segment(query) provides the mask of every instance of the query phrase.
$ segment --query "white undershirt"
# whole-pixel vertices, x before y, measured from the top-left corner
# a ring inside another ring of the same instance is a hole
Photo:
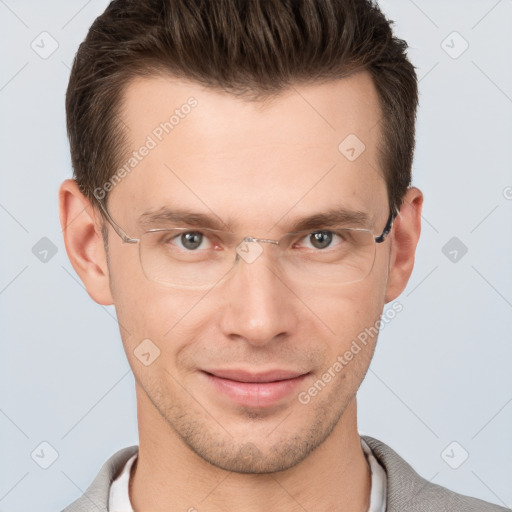
[[[373,455],[370,448],[365,441],[361,438],[362,447],[365,454],[370,465],[371,473],[371,481],[370,504],[369,508],[367,512],[386,512],[387,482],[387,476],[385,470]],[[129,496],[129,484],[130,472],[132,465],[138,454],[134,454],[126,463],[121,473],[112,483],[110,488],[109,503],[108,511],[112,512],[133,512]]]

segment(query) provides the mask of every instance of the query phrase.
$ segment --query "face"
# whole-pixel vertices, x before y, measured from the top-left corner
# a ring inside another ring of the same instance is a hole
[[[138,244],[124,244],[109,226],[109,280],[126,352],[136,380],[140,421],[155,408],[169,430],[204,460],[224,469],[241,472],[267,472],[287,469],[297,464],[328,438],[356,393],[370,363],[376,339],[371,339],[342,370],[332,371],[333,365],[363,330],[375,325],[385,304],[390,256],[390,240],[376,246],[376,259],[370,274],[362,281],[335,287],[295,281],[289,276],[281,275],[272,262],[273,247],[262,243],[263,252],[252,264],[240,259],[222,282],[207,289],[194,290],[165,286],[147,279],[140,265]],[[342,208],[367,213],[369,229],[380,235],[389,215],[386,187],[379,165],[380,111],[375,87],[366,72],[348,78],[314,86],[297,86],[264,103],[251,103],[195,85],[162,78],[139,79],[128,86],[123,103],[123,115],[131,150],[138,150],[151,137],[156,144],[110,192],[108,208],[112,218],[133,238],[142,234],[141,215],[166,207],[183,209],[210,216],[240,235],[279,240],[299,218]],[[209,373],[241,378],[232,372],[246,372],[251,375],[282,370],[302,377],[279,384],[232,385],[232,380],[213,377]],[[366,146],[356,160],[339,150],[340,144],[351,133]],[[146,367],[136,356],[138,345],[149,339],[153,359],[157,347],[160,355]],[[192,97],[198,102],[190,109],[182,107],[171,132],[157,128]],[[315,393],[307,393],[329,368],[335,376]],[[144,228],[166,226],[159,223]]]

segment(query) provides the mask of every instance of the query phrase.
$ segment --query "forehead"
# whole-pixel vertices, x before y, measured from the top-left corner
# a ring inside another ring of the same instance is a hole
[[[252,101],[194,83],[163,76],[133,79],[125,88],[122,103],[122,118],[135,138],[149,134],[160,124],[170,119],[175,112],[179,118],[171,120],[175,129],[180,123],[183,138],[192,130],[195,143],[205,148],[213,143],[221,149],[222,139],[230,151],[234,145],[265,142],[305,144],[309,143],[317,145],[320,141],[326,146],[331,146],[347,133],[354,133],[369,143],[381,115],[377,92],[370,75],[365,71],[341,79],[307,85],[296,84],[260,101]],[[195,98],[198,108],[193,108],[193,116],[181,113],[190,98]],[[193,129],[186,131],[184,124]]]
[[[128,163],[122,180],[111,192],[111,201],[117,195],[130,202],[133,211],[139,215],[148,210],[170,205],[220,216],[238,217],[253,214],[271,223],[293,213],[299,215],[331,208],[343,207],[372,212],[385,208],[386,190],[379,162],[380,124],[381,113],[376,89],[369,75],[364,72],[335,81],[309,85],[295,85],[262,102],[253,102],[195,84],[166,77],[136,79],[125,88],[121,116],[128,140],[127,156],[120,166]]]

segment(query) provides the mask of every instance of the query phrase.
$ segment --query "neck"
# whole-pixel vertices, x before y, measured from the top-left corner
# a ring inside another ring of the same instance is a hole
[[[130,482],[130,500],[135,511],[151,510],[155,512],[172,510],[217,512],[229,510],[243,510],[247,512],[267,512],[277,510],[281,512],[293,512],[301,510],[338,512],[359,512],[368,510],[371,484],[371,473],[364,454],[357,428],[357,407],[355,397],[348,405],[341,419],[325,442],[298,464],[284,471],[264,474],[244,474],[227,471],[214,466],[204,460],[189,448],[166,422],[150,402],[142,390],[137,389],[137,398],[139,422],[139,451]]]

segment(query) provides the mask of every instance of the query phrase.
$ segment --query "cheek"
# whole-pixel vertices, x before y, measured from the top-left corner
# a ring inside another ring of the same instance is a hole
[[[369,366],[375,347],[379,331],[377,327],[383,306],[383,293],[380,289],[383,285],[382,275],[376,273],[368,276],[365,280],[321,293],[317,293],[316,298],[308,297],[314,307],[312,308],[320,320],[316,325],[326,333],[321,342],[323,346],[323,361],[318,375],[320,379],[325,372],[337,375],[329,387],[334,394],[330,397],[336,400],[336,393],[342,395],[354,392],[360,384]]]
[[[305,295],[303,300],[306,304],[310,305],[318,320],[319,328],[323,327],[323,332],[329,333],[341,349],[348,342],[366,328],[374,324],[382,312],[384,304],[385,279],[381,276],[382,270],[372,273],[362,281],[337,287],[327,288],[323,291],[317,290]]]
[[[143,276],[144,280],[124,279],[118,283],[117,294],[114,298],[124,349],[133,372],[146,388],[151,385],[146,379],[154,379],[154,389],[157,389],[158,381],[173,383],[167,372],[176,376],[181,375],[180,379],[187,373],[194,370],[193,365],[185,366],[180,365],[181,359],[193,349],[205,323],[203,303],[197,293],[192,293],[165,287],[149,281]]]
[[[111,288],[122,337],[127,349],[131,349],[145,339],[150,339],[161,346],[179,320],[185,316],[193,304],[193,298],[179,290],[168,288],[148,280],[144,274],[140,264],[138,245],[124,246],[115,247],[111,252],[109,268]]]
[[[324,403],[335,403],[353,396],[359,387],[367,371],[374,353],[379,331],[378,327],[378,321],[382,312],[382,302],[379,295],[375,294],[375,282],[369,279],[351,286],[347,285],[343,292],[330,297],[325,306],[330,308],[330,312],[326,319],[335,335],[330,337],[330,341],[326,347],[326,357],[319,378],[329,378],[326,374],[335,375],[330,386],[329,396],[327,400],[327,394],[323,396]]]
[[[133,320],[142,316],[151,309],[151,284],[145,277],[141,268],[139,259],[138,244],[133,245],[124,245],[109,249],[109,268],[111,288],[117,315],[120,323],[124,326],[126,330],[131,332],[133,328]]]

